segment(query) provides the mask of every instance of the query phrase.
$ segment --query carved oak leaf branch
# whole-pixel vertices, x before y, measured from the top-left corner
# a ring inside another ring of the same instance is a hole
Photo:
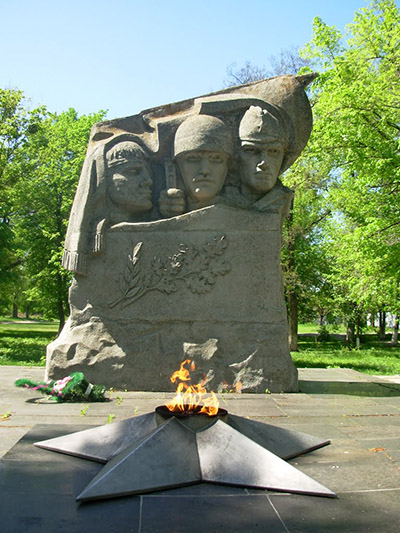
[[[215,237],[211,242],[206,243],[202,248],[195,248],[192,244],[186,245],[180,244],[178,252],[164,259],[155,256],[150,263],[149,268],[143,273],[139,272],[137,263],[139,259],[137,255],[142,244],[136,246],[135,250],[139,246],[137,252],[130,256],[120,284],[122,295],[119,299],[109,304],[111,308],[121,302],[123,308],[136,301],[149,291],[157,290],[166,294],[174,293],[179,289],[178,282],[183,282],[192,293],[201,294],[211,291],[216,282],[218,276],[226,274],[231,268],[230,264],[221,257],[227,248],[227,236]]]
[[[206,253],[208,257],[212,258],[219,255],[222,255],[225,251],[227,247],[228,243],[225,235],[223,235],[219,238],[214,238],[212,242],[207,243],[204,248]]]
[[[128,260],[124,272],[120,275],[119,284],[122,296],[109,304],[110,309],[121,303],[125,299],[137,295],[140,290],[138,286],[140,275],[138,261],[139,263],[139,255],[143,242],[138,242],[133,250],[132,255],[128,255]]]

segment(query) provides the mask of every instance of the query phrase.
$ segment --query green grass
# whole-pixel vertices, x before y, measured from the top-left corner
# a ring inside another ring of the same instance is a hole
[[[304,324],[299,324],[298,329],[298,333],[317,333],[318,331],[318,325],[311,323],[308,323]]]
[[[14,320],[4,319],[8,322],[0,322],[0,365],[31,365],[45,366],[45,360],[46,346],[57,336],[58,326],[57,322],[36,321],[27,323],[22,322],[18,319]]]
[[[302,324],[299,324],[298,329],[298,333],[301,334],[314,333],[318,333],[320,327],[318,324],[312,323],[306,323]],[[329,332],[330,333],[346,334],[346,328],[342,325],[327,325],[326,328]]]
[[[304,337],[299,337],[299,352],[292,352],[292,357],[295,364],[298,368],[349,368],[367,374],[379,374],[383,375],[400,374],[400,346],[393,347],[387,342],[378,341],[376,334],[370,334],[362,337],[360,349],[349,349],[345,346],[343,341],[334,340],[319,342],[314,338]]]

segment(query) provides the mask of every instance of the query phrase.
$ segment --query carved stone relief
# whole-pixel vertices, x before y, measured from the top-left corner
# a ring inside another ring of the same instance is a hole
[[[195,351],[209,366],[203,370],[219,385],[242,377],[250,390],[296,390],[296,373],[287,348],[287,327],[279,261],[281,224],[291,204],[292,194],[278,178],[299,156],[307,141],[312,125],[311,111],[304,89],[314,76],[303,77],[283,76],[148,110],[134,116],[100,123],[93,128],[68,227],[63,260],[63,266],[76,274],[70,293],[71,317],[61,337],[48,347],[47,376],[57,377],[70,368],[81,368],[98,381],[108,380],[112,385],[154,390],[154,383],[145,382],[140,385],[137,376],[126,376],[139,370],[143,377],[148,375],[147,367],[164,367],[156,381],[158,390],[170,386],[162,381],[183,357],[188,346],[216,347],[208,359],[209,347]],[[112,339],[106,349],[92,336],[101,332],[102,337]],[[243,309],[261,309],[261,322],[257,312],[248,317]],[[118,353],[118,362],[113,368],[111,353]],[[107,360],[114,373],[106,374]],[[182,316],[176,311],[180,308],[185,310]],[[252,285],[261,289],[253,293]],[[149,310],[154,305],[154,318]]]
[[[201,294],[211,291],[217,280],[218,276],[226,274],[231,268],[230,263],[222,258],[227,246],[227,240],[224,235],[200,247],[196,247],[191,244],[180,244],[179,249],[172,255],[165,258],[155,256],[145,264],[141,261],[141,253],[143,242],[137,243],[128,259],[123,273],[119,275],[121,296],[109,303],[110,309],[120,304],[123,308],[134,303],[150,291],[158,291],[168,294],[175,293],[184,286],[194,294]]]
[[[106,153],[107,197],[109,205],[109,219],[111,223],[126,222],[136,215],[148,212],[152,209],[152,190],[153,182],[150,168],[147,162],[148,157],[143,150],[138,144],[131,141],[122,141],[109,149]]]

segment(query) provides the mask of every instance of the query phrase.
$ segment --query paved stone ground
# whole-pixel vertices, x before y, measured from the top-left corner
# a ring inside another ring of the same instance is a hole
[[[104,425],[111,414],[117,420],[149,412],[165,401],[169,393],[115,392],[110,402],[99,404],[56,404],[45,401],[33,391],[17,389],[12,384],[19,377],[42,378],[43,368],[0,367],[0,499],[3,511],[0,526],[1,532],[108,532],[173,533],[254,532],[377,532],[399,532],[400,524],[400,376],[388,377],[367,376],[351,370],[337,369],[300,369],[300,394],[228,394],[221,397],[221,405],[231,413],[332,440],[330,446],[291,460],[291,464],[337,493],[340,498],[332,499],[205,484],[99,502],[76,504],[75,497],[101,468],[99,464],[38,449],[32,446],[33,441],[78,430],[78,426]]]

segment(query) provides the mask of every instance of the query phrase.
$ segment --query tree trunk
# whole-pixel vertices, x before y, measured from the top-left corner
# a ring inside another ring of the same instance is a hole
[[[297,296],[294,290],[288,293],[289,313],[289,343],[290,351],[298,351],[298,307]]]
[[[370,327],[371,325],[373,329],[375,326],[376,315],[374,311],[373,310],[370,314]]]
[[[319,326],[323,326],[324,325],[324,321],[325,315],[324,310],[320,310],[319,313]]]
[[[30,318],[30,306],[28,302],[26,305],[26,307],[25,318],[28,319]]]
[[[393,329],[392,337],[391,341],[391,345],[397,345],[399,329],[399,316],[397,313],[395,316],[395,321]]]
[[[346,343],[349,347],[353,345],[354,344],[355,330],[355,326],[353,321],[349,321],[347,325],[346,336]]]
[[[360,347],[360,314],[361,313],[357,312],[356,321],[356,346],[358,350]]]
[[[386,331],[385,332],[386,324],[386,312],[384,311],[379,311],[379,338],[380,340],[384,340]]]
[[[12,314],[12,318],[18,318],[18,306],[16,302],[14,302],[13,305]]]

